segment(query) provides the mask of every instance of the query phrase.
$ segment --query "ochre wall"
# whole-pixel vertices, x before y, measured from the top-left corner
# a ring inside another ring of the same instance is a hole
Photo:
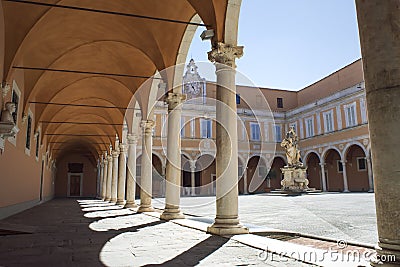
[[[86,157],[79,154],[69,154],[62,157],[56,162],[57,170],[55,181],[55,197],[67,197],[68,179],[68,163],[83,163],[83,177],[82,196],[87,197],[95,197],[96,195],[97,175],[96,166]]]

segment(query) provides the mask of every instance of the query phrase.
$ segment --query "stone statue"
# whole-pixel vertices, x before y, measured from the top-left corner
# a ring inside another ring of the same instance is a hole
[[[14,124],[14,119],[12,115],[16,110],[16,106],[15,103],[11,102],[7,102],[5,105],[5,109],[2,112],[0,122],[6,123],[10,123]]]
[[[289,167],[302,167],[303,165],[300,158],[300,151],[298,148],[298,137],[295,132],[293,127],[292,125],[286,135],[285,139],[281,142],[281,147],[284,147],[286,151],[286,155]]]

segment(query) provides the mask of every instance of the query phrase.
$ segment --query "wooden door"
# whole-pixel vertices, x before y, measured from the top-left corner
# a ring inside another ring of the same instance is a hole
[[[80,188],[81,180],[81,176],[79,175],[71,175],[70,178],[70,196],[79,196],[81,195]]]

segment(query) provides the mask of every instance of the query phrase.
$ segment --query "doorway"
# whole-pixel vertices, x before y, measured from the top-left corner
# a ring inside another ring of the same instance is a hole
[[[78,174],[79,173],[68,173],[68,197],[78,197],[82,196],[83,174],[82,173]]]

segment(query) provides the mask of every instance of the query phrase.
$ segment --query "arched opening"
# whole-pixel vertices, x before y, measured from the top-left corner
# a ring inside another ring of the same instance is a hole
[[[215,195],[216,191],[216,187],[215,183],[216,179],[216,166],[214,157],[210,155],[206,154],[199,157],[196,162],[196,169],[199,173],[199,185],[202,185],[201,186],[198,190],[199,194],[202,195]]]
[[[347,173],[348,187],[349,191],[361,192],[365,192],[369,190],[368,175],[366,156],[363,150],[359,145],[353,145],[348,148],[346,155],[346,169]]]
[[[249,193],[263,193],[267,187],[267,183],[266,179],[267,175],[267,168],[265,162],[266,161],[259,156],[252,156],[248,162],[247,167],[247,177],[248,189]]]
[[[191,191],[192,184],[191,183],[191,167],[190,160],[187,156],[182,154],[181,157],[181,166],[182,170],[181,175],[181,187],[182,185],[181,194],[183,196],[187,196],[191,195],[192,192]]]
[[[334,191],[341,192],[344,190],[343,177],[343,167],[341,163],[341,159],[340,155],[337,151],[333,149],[329,149],[326,153],[325,163],[326,163],[325,171],[325,175],[327,183],[327,191]]]
[[[164,177],[162,161],[161,160],[157,155],[153,154],[152,155],[152,193],[153,197],[163,197],[165,194],[165,181]]]
[[[280,157],[275,157],[272,164],[267,177],[268,179],[269,187],[273,190],[282,188],[281,187],[282,173],[281,168],[283,168],[286,164],[284,160]]]
[[[238,188],[239,194],[244,194],[248,191],[246,190],[245,189],[245,183],[244,179],[245,173],[246,170],[244,165],[241,159],[239,157],[238,159]]]
[[[307,156],[306,160],[307,170],[307,177],[309,181],[309,187],[311,188],[322,189],[321,177],[321,173],[320,160],[317,154],[313,152],[312,152]]]

